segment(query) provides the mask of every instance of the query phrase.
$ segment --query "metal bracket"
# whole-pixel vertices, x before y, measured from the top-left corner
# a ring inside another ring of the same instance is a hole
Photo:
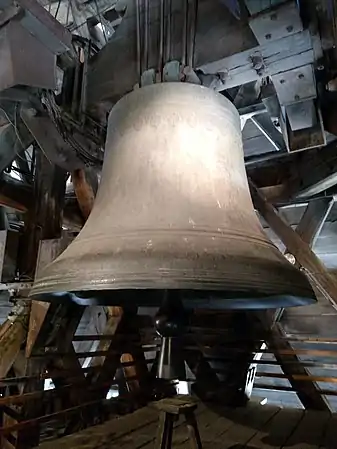
[[[312,64],[308,64],[306,65],[273,75],[272,78],[279,101],[282,106],[312,98],[316,98],[317,94],[314,73]]]
[[[298,8],[295,1],[290,3],[288,2],[276,8],[271,9],[266,12],[257,15],[249,21],[249,25],[259,44],[266,44],[272,41],[303,31],[303,27]]]
[[[315,100],[313,99],[302,103],[302,107],[304,112],[303,122],[299,123],[300,118],[296,116],[296,122],[294,122],[294,117],[292,117],[292,123],[298,128],[299,125],[304,125],[308,124],[310,119],[312,126],[307,127],[294,130],[292,129],[288,114],[289,110],[289,106],[282,106],[281,111],[280,120],[282,131],[287,148],[289,152],[299,151],[326,145],[326,139],[321,112]],[[290,105],[290,113],[292,108],[295,105]],[[306,111],[307,107],[311,108],[309,112]],[[314,116],[312,111],[314,107]]]

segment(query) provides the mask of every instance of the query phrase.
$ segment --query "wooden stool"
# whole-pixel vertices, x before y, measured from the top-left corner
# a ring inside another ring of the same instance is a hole
[[[155,449],[171,449],[172,443],[173,423],[178,419],[180,414],[184,414],[189,438],[190,445],[191,449],[202,449],[202,446],[197,423],[194,413],[194,411],[197,407],[197,403],[188,396],[181,395],[170,398],[163,399],[152,404],[160,412],[159,419],[159,423],[155,445]]]

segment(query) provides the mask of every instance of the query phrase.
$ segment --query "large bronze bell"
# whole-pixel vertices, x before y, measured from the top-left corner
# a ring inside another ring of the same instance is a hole
[[[113,108],[109,117],[108,134],[101,183],[92,213],[78,237],[56,260],[46,267],[34,284],[31,294],[39,299],[66,298],[85,304],[101,303],[120,304],[125,301],[139,305],[160,305],[164,290],[175,290],[185,307],[198,307],[215,309],[230,308],[268,308],[300,305],[314,302],[314,294],[305,276],[290,264],[264,234],[250,197],[244,165],[239,115],[233,104],[223,96],[207,88],[185,83],[164,83],[149,86],[134,91],[123,98]]]

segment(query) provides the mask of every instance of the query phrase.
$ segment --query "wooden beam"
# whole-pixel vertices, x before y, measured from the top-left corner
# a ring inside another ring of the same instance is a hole
[[[25,215],[25,229],[20,249],[21,253],[19,257],[19,271],[27,276],[34,278],[39,245],[40,241],[44,239],[58,238],[61,234],[66,181],[66,172],[51,163],[41,151],[36,151],[36,172],[34,184],[34,207],[30,208],[29,213]]]
[[[25,343],[27,335],[27,327],[29,318],[30,317],[26,306],[19,314],[12,319],[7,319],[0,327],[0,378],[6,377],[7,374],[11,368],[23,344]]]
[[[267,342],[268,348],[273,351],[276,359],[280,365],[284,373],[289,380],[298,397],[306,409],[323,410],[330,410],[328,403],[322,395],[312,379],[310,377],[305,367],[301,365],[301,362],[296,354],[285,354],[281,351],[289,351],[293,350],[292,346],[286,339],[286,335],[280,323],[275,323],[270,332]]]
[[[281,240],[291,254],[293,254],[297,261],[309,276],[312,281],[317,287],[331,303],[337,310],[337,281],[334,277],[330,275],[328,271],[324,265],[310,248],[308,244],[304,242],[300,236],[286,223],[275,208],[266,200],[259,190],[250,182],[251,193],[254,205],[263,218],[264,218],[270,227]]]
[[[74,189],[81,212],[84,220],[87,220],[92,210],[97,189],[97,175],[95,180],[95,175],[93,171],[89,171],[89,169],[77,169],[72,172],[72,180]]]
[[[41,239],[60,237],[62,229],[62,221],[66,181],[66,172],[51,163],[41,151],[36,151],[36,159],[34,185],[34,204],[25,215],[25,227],[23,236],[20,243],[19,252],[19,273],[33,279],[35,275],[39,247]],[[46,325],[46,318],[50,309],[50,304],[43,304],[32,300],[31,307],[31,315],[29,323],[28,336],[30,343],[29,352],[34,351],[38,340],[43,348],[51,335],[45,333],[41,339],[41,329],[49,329],[58,321],[51,321]],[[38,445],[40,434],[39,426],[35,425],[17,433],[17,449],[34,447]],[[21,420],[33,419],[43,414],[43,408],[40,401],[24,404],[21,411]],[[41,373],[45,367],[44,361],[35,359],[27,359],[23,374],[30,377]],[[32,379],[23,384],[22,393],[43,390],[44,382],[39,379]]]
[[[97,348],[97,351],[108,351],[112,340],[115,336],[118,327],[123,315],[123,310],[121,307],[109,306],[107,309],[107,322],[104,330],[102,335],[110,335],[109,340],[101,340]],[[100,357],[96,357],[91,360],[90,366],[102,366],[105,360],[105,356]]]
[[[137,374],[137,383],[132,382],[132,390],[134,391],[139,388],[144,388],[145,395],[150,380],[143,348],[142,349],[140,334],[136,341],[133,339],[128,342],[127,337],[123,343],[119,338],[113,337],[109,343],[105,341],[100,342],[99,348],[107,348],[107,353],[103,360],[98,358],[98,363],[101,363],[102,370],[96,375],[91,377],[92,384],[105,382],[110,379],[112,383],[118,367],[120,365],[123,354],[127,354],[126,359],[121,362],[128,362],[129,367],[133,361],[134,365],[131,372],[124,372],[128,377],[127,382],[130,383],[130,378]],[[105,331],[110,334],[115,334],[116,337],[123,335],[127,336],[130,335],[137,335],[137,317],[136,310],[132,309],[123,309],[120,307],[109,307],[110,318]],[[103,399],[107,395],[109,388],[104,388],[101,393]]]
[[[27,207],[24,205],[20,203],[1,193],[0,194],[0,205],[3,206],[13,209],[19,212],[23,213],[27,212]]]
[[[288,225],[283,220],[276,209],[266,200],[258,189],[251,185],[251,189],[254,203],[258,210],[279,237],[287,247],[286,252],[292,253],[295,257],[298,264],[303,265],[308,260],[321,267],[323,274],[324,270],[329,275],[323,264],[319,260],[310,248],[314,243],[317,238],[326,218],[332,207],[334,200],[328,199],[317,200],[310,202],[300,222],[295,231]],[[319,388],[311,378],[305,367],[304,367],[296,354],[283,354],[279,351],[293,349],[291,345],[286,339],[286,335],[280,323],[275,323],[270,310],[263,314],[259,314],[264,316],[262,322],[265,329],[271,328],[268,341],[268,347],[273,350],[277,361],[280,363],[282,369],[305,408],[320,410],[325,410],[329,409],[329,405],[319,392]],[[303,247],[307,252],[307,257],[302,257]],[[337,294],[337,287],[332,284],[332,288],[335,288]],[[296,256],[299,255],[301,260]]]

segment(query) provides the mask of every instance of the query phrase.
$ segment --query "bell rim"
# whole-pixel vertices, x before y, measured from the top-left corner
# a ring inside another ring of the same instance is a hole
[[[41,293],[34,295],[34,300],[49,302],[72,302],[82,306],[128,306],[135,305],[139,307],[150,307],[157,308],[161,306],[163,298],[163,293],[168,290],[177,292],[185,309],[224,310],[260,310],[304,306],[315,304],[317,300],[315,296],[303,296],[286,293],[264,295],[246,291],[234,291],[214,290],[152,289],[141,289],[100,290],[89,290]]]

